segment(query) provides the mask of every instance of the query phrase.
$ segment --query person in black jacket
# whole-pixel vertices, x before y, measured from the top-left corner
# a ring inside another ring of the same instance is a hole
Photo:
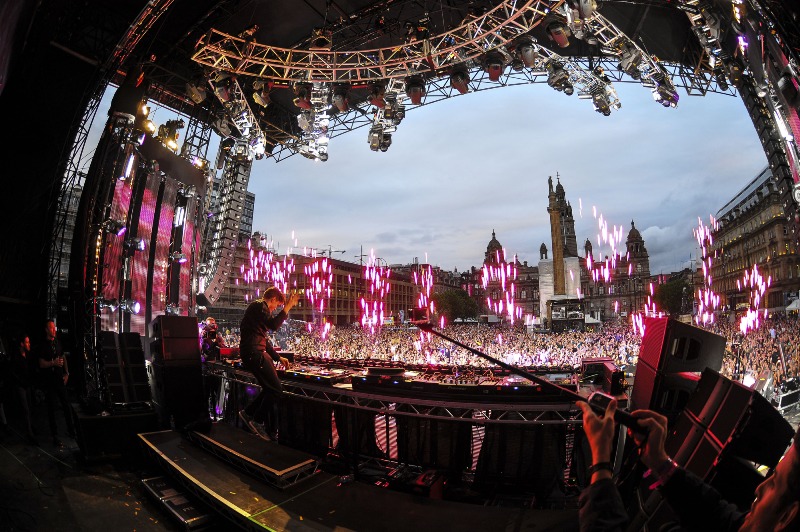
[[[648,432],[645,436],[634,433],[634,439],[641,450],[640,459],[648,467],[661,494],[680,518],[681,526],[688,530],[757,532],[762,531],[800,531],[800,426],[794,437],[793,443],[772,474],[759,485],[755,492],[756,497],[747,513],[740,512],[736,506],[725,501],[718,492],[695,475],[677,465],[665,452],[664,445],[667,429],[667,418],[650,410],[638,410],[631,413]],[[584,430],[591,448],[593,461],[591,483],[580,495],[580,531],[623,531],[629,521],[619,493],[612,479],[610,463],[614,432],[614,414],[617,404],[616,400],[610,402],[604,415],[598,417],[586,402],[578,402],[583,411]]]
[[[29,336],[24,336],[14,342],[15,346],[11,351],[9,359],[9,383],[12,394],[21,412],[28,442],[34,445],[38,445],[32,429],[31,407],[32,403],[31,396],[32,376],[35,372],[32,366],[31,344]]]
[[[239,416],[249,429],[265,439],[276,441],[278,425],[277,420],[278,404],[282,395],[282,386],[274,365],[279,363],[288,369],[289,363],[287,359],[280,356],[273,346],[269,338],[269,331],[277,331],[287,317],[288,313],[298,302],[299,294],[292,294],[287,300],[282,292],[276,287],[270,287],[264,293],[262,298],[256,300],[247,307],[241,325],[240,355],[245,368],[252,372],[261,386],[261,392],[252,403],[239,412]],[[263,430],[258,424],[265,424]]]
[[[66,423],[69,437],[75,438],[75,432],[71,410],[67,396],[66,387],[69,377],[69,370],[67,360],[62,350],[61,345],[56,336],[56,326],[52,318],[45,321],[45,338],[36,351],[36,356],[38,363],[40,385],[45,394],[47,411],[53,443],[57,447],[61,447],[62,443],[58,437],[57,425],[55,415],[56,401],[60,404]]]

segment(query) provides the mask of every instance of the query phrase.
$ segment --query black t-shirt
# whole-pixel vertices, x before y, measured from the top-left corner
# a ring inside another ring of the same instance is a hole
[[[40,376],[44,382],[48,382],[52,380],[63,378],[66,373],[66,368],[54,365],[50,367],[44,368],[40,368],[39,360],[43,360],[49,362],[54,360],[59,357],[63,356],[63,352],[60,343],[57,339],[51,340],[45,339],[38,347],[36,351],[36,359],[34,365],[38,370]]]
[[[277,331],[288,316],[282,309],[276,316],[270,316],[267,304],[263,300],[259,299],[248,305],[241,323],[241,328],[240,350],[242,354],[264,351],[268,352],[274,361],[278,362],[280,358],[268,338],[269,331]]]

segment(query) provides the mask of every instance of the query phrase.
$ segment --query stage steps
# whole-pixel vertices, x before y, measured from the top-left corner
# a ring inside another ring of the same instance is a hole
[[[175,479],[184,490],[197,498],[238,527],[249,530],[273,530],[314,531],[339,530],[403,532],[410,530],[527,530],[569,532],[578,529],[576,510],[535,510],[528,508],[491,507],[439,500],[394,491],[364,482],[348,481],[324,472],[319,472],[282,489],[242,471],[173,431],[139,434],[145,447],[169,476]],[[258,440],[266,454],[281,446]],[[230,432],[218,433],[219,423],[212,431],[213,439],[231,437]],[[286,470],[275,462],[270,465],[276,472]],[[245,436],[251,436],[238,429]]]
[[[272,442],[265,441],[257,436],[223,423],[214,423],[209,433],[193,432],[189,433],[189,438],[200,447],[233,466],[279,489],[284,489],[312,475],[317,471],[318,460],[309,454]]]

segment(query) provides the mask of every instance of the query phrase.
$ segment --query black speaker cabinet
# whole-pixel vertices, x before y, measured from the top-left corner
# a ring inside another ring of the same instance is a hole
[[[154,339],[151,343],[151,350],[152,362],[155,364],[170,365],[192,365],[199,364],[201,359],[200,341],[198,336],[191,338],[169,338]]]
[[[199,338],[199,330],[197,317],[187,316],[159,315],[150,322],[150,338]]]
[[[179,430],[188,424],[208,417],[208,410],[205,403],[205,397],[203,389],[202,369],[199,360],[193,365],[166,365],[153,363],[150,367],[153,393],[153,402],[163,427],[172,426]]]
[[[76,438],[82,458],[87,461],[117,458],[125,456],[135,456],[141,448],[136,434],[159,430],[158,419],[155,412],[151,409],[144,409],[140,411],[121,413],[116,412],[110,415],[91,415],[80,410],[79,405],[73,405],[73,409],[76,429]]]
[[[651,409],[661,412],[673,420],[685,405],[697,382],[696,374],[708,368],[718,371],[721,367],[725,344],[725,338],[702,329],[667,318],[647,318],[645,322],[645,334],[642,340],[631,399],[634,408]]]

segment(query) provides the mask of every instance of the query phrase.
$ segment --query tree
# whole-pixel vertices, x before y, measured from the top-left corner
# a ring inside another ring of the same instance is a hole
[[[668,313],[673,316],[680,315],[683,307],[685,290],[691,296],[692,290],[684,278],[677,278],[669,281],[656,287],[654,295],[654,299],[659,309]]]
[[[457,319],[462,319],[477,318],[479,311],[477,304],[464,289],[449,289],[444,291],[433,294],[432,298],[434,302],[437,313],[445,316],[446,320],[451,323]]]

